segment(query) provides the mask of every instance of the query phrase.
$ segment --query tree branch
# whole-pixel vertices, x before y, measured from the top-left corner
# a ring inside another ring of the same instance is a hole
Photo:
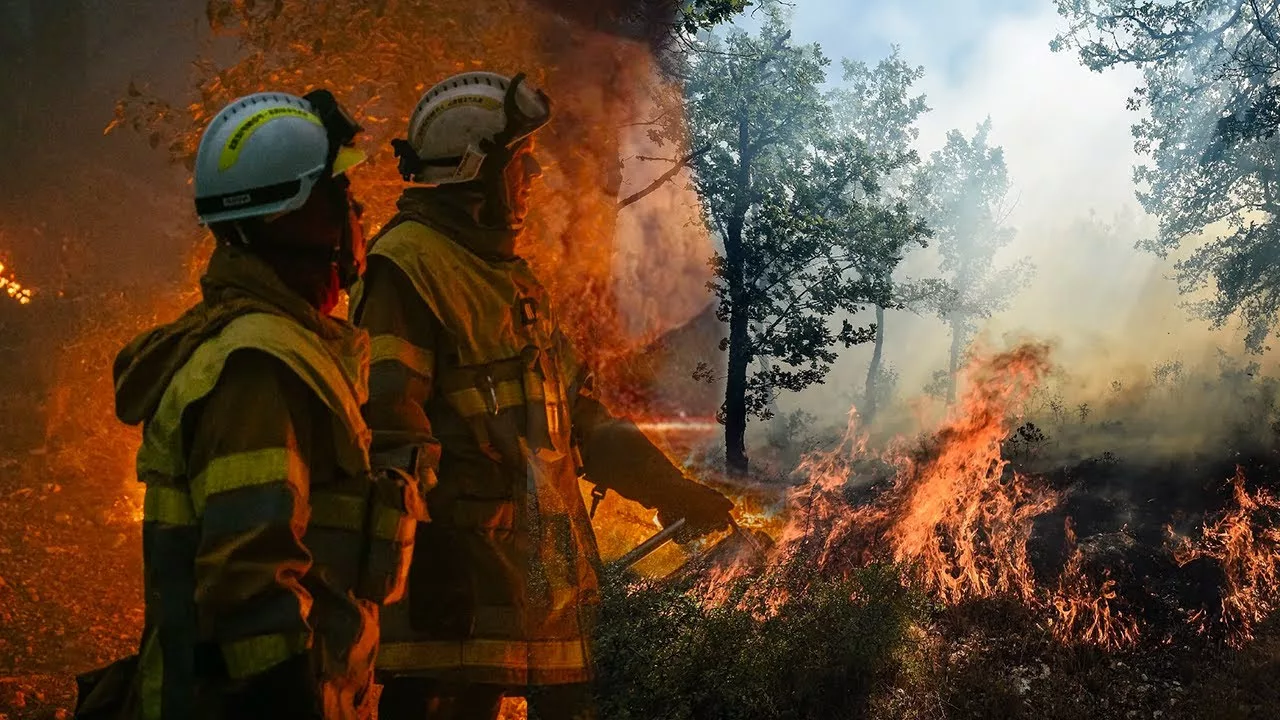
[[[652,119],[647,121],[627,123],[619,126],[620,129],[632,127],[656,125],[661,120],[671,113],[671,109],[669,109],[664,111]]]
[[[712,144],[709,143],[690,153],[676,162],[674,166],[641,190],[620,201],[617,206],[619,210],[637,202],[655,191],[678,174],[682,169],[707,152],[712,148]]]
[[[1275,36],[1268,25],[1268,21],[1260,9],[1257,0],[1251,0],[1251,5],[1255,15],[1255,24],[1266,39],[1278,50],[1280,50],[1280,39]],[[1280,9],[1280,0],[1272,3],[1271,16],[1275,18],[1277,9]]]
[[[790,313],[795,309],[797,304],[810,293],[814,290],[814,285],[809,285],[798,296],[791,292],[792,300],[788,306],[778,313],[777,317],[765,330],[765,336],[771,335],[772,332],[782,320],[790,316]],[[847,266],[840,268],[839,273],[842,274],[853,267],[855,263],[851,262]]]

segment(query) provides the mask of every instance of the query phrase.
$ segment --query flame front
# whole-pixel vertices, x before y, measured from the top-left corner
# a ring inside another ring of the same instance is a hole
[[[907,567],[944,602],[953,603],[968,599],[1011,593],[1030,601],[1035,590],[1026,550],[1032,519],[1055,506],[1054,494],[1021,474],[1008,472],[999,447],[1010,431],[1009,410],[1023,399],[1047,369],[1047,346],[1026,345],[973,366],[967,374],[968,393],[920,452],[910,453],[901,441],[879,460],[894,469],[892,484],[866,505],[856,506],[848,498],[848,487],[858,485],[856,467],[869,458],[866,438],[856,430],[856,412],[839,451],[806,460],[801,469],[811,479],[793,495],[794,518],[784,532],[781,545],[792,558],[801,553],[813,559],[819,568],[856,566],[883,555]]]
[[[1133,647],[1143,635],[1139,616],[1127,608],[1108,569],[1091,574],[1069,518],[1066,529],[1067,558],[1055,582],[1038,583],[1028,553],[1034,519],[1058,508],[1061,497],[1041,480],[1013,471],[1000,452],[1011,432],[1016,412],[1049,370],[1047,345],[1030,344],[974,361],[965,374],[966,394],[920,447],[899,440],[883,452],[873,452],[852,411],[843,440],[836,450],[807,457],[798,471],[807,479],[788,496],[785,523],[778,530],[779,542],[767,572],[773,581],[758,584],[760,591],[770,593],[770,606],[781,612],[789,596],[814,576],[841,576],[879,560],[893,562],[944,605],[995,597],[1014,597],[1044,617],[1051,636],[1064,643],[1090,645],[1113,651]],[[1259,512],[1280,510],[1280,503],[1265,493],[1247,494],[1240,476],[1234,484],[1236,508],[1204,530],[1205,541],[1183,553],[1218,559],[1227,577],[1222,622],[1239,642],[1275,605],[1263,596],[1273,588],[1280,565],[1280,531],[1259,529]],[[703,590],[708,603],[728,599],[727,586],[745,572],[738,567],[719,570]]]

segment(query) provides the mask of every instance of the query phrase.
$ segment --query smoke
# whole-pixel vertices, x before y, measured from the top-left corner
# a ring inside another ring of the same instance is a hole
[[[701,216],[701,207],[686,168],[645,197],[620,210],[616,227],[614,267],[615,292],[629,331],[637,337],[648,337],[686,324],[712,301],[705,288],[712,276],[708,261],[714,251],[713,241]],[[648,136],[648,126],[637,124],[623,129],[621,140],[624,179],[620,195],[625,199],[647,189],[673,167],[671,162],[682,151],[669,143],[660,146]],[[662,112],[656,103],[644,103],[636,108],[638,118],[649,119]]]
[[[826,55],[876,61],[897,43],[906,62],[925,65],[926,76],[916,89],[925,93],[932,111],[921,118],[918,148],[923,157],[942,146],[947,131],[955,127],[968,135],[988,116],[994,121],[990,142],[1003,147],[1012,186],[1007,224],[1018,232],[1014,241],[996,257],[998,266],[1027,257],[1037,270],[1029,286],[1012,298],[1008,308],[980,324],[978,339],[988,347],[1006,347],[1027,337],[1051,343],[1057,389],[1073,405],[1102,402],[1115,381],[1132,388],[1150,380],[1154,367],[1180,362],[1188,376],[1217,377],[1219,348],[1239,356],[1244,335],[1235,325],[1216,330],[1189,315],[1172,279],[1172,264],[1133,246],[1156,233],[1156,222],[1137,205],[1131,168],[1139,161],[1129,128],[1142,117],[1126,109],[1126,99],[1142,77],[1129,67],[1096,74],[1083,67],[1073,53],[1052,53],[1047,44],[1062,27],[1051,3],[918,0],[906,4],[871,0],[851,6],[832,0],[814,0],[794,6],[795,41],[821,41]],[[902,403],[918,397],[946,364],[949,334],[940,320],[900,311],[887,312],[884,361],[896,376],[897,430],[914,424],[916,414]],[[783,410],[802,409],[832,423],[842,423],[848,400],[858,404],[863,396],[870,345],[846,350],[824,385],[781,400]],[[899,274],[925,278],[937,274],[937,257],[932,248],[907,255]],[[1262,371],[1274,364],[1264,356]],[[840,35],[833,28],[854,28]]]

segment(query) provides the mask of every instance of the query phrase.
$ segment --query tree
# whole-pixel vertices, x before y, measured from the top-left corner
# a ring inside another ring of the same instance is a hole
[[[832,132],[831,106],[820,88],[828,62],[816,45],[794,46],[784,20],[771,13],[757,37],[735,30],[723,42],[710,36],[689,62],[686,92],[691,166],[709,225],[722,241],[724,250],[712,259],[715,278],[710,285],[718,300],[717,316],[730,328],[721,348],[727,351],[726,392],[720,415],[725,426],[727,466],[742,474],[748,466],[744,438],[748,415],[768,419],[770,402],[781,390],[797,390],[822,381],[835,358],[834,344],[849,346],[873,339],[874,327],[855,327],[846,319],[833,329],[830,317],[839,312],[855,314],[870,303],[887,304],[891,293],[879,269],[907,241],[919,240],[925,232],[903,205],[881,205],[879,182],[892,166],[857,139]],[[753,361],[761,368],[750,373]]]
[[[904,182],[921,160],[913,146],[920,134],[914,123],[929,109],[924,95],[911,95],[912,86],[925,75],[923,66],[912,67],[901,58],[899,48],[894,45],[889,56],[880,61],[874,68],[860,61],[843,60],[843,86],[831,92],[837,132],[859,139],[869,151],[882,156],[890,169],[884,179],[885,193],[906,203],[911,186]],[[886,305],[873,303],[875,313],[873,353],[868,368],[864,394],[860,410],[867,422],[874,417],[882,391],[878,388],[886,379],[882,365]],[[899,288],[891,277],[901,257],[899,253],[884,256],[887,261],[867,269],[879,275],[878,281],[893,288],[890,307],[902,308],[904,299],[916,300],[923,287]]]
[[[1077,50],[1083,63],[1095,71],[1127,64],[1143,70],[1144,83],[1130,97],[1130,109],[1147,111],[1148,117],[1134,125],[1135,148],[1149,160],[1135,169],[1140,204],[1159,219],[1158,236],[1139,245],[1163,257],[1194,241],[1194,246],[1175,266],[1180,289],[1185,293],[1214,289],[1210,299],[1191,303],[1192,311],[1218,328],[1237,316],[1247,328],[1246,345],[1258,352],[1275,326],[1280,303],[1280,264],[1273,261],[1280,251],[1280,18],[1279,0],[1185,0],[1157,3],[1141,0],[1057,0],[1058,9],[1071,26],[1053,41],[1053,50]]]
[[[993,264],[996,253],[1012,241],[1015,233],[1003,224],[1009,209],[1006,205],[1009,183],[1002,148],[988,145],[991,122],[989,118],[978,126],[972,138],[967,138],[958,130],[949,131],[944,148],[933,153],[920,178],[928,189],[917,194],[926,202],[925,215],[934,234],[941,257],[941,269],[947,276],[945,289],[926,294],[939,302],[934,308],[952,332],[947,377],[947,400],[954,403],[956,392],[956,379],[962,353],[977,329],[977,321],[1005,308],[1013,294],[1029,280],[1031,268],[1028,260],[1024,259],[999,269]]]

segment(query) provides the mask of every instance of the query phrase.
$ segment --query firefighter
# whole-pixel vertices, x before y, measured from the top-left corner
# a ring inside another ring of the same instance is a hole
[[[324,89],[301,97],[273,91],[239,98],[213,118],[198,147],[194,177],[196,213],[218,241],[201,282],[203,299],[174,322],[139,335],[115,361],[116,413],[123,422],[144,428],[136,468],[145,488],[143,531],[145,619],[139,654],[81,682],[80,718],[271,718],[343,720],[372,716],[372,666],[378,644],[378,606],[403,592],[414,530],[423,515],[416,480],[402,473],[370,471],[367,429],[359,409],[367,396],[368,338],[361,330],[329,316],[344,289],[353,284],[364,266],[365,240],[346,172],[364,157],[352,144],[360,129]]]
[[[411,115],[408,139],[393,141],[407,187],[398,203],[398,212],[371,245],[368,272],[352,296],[352,319],[371,334],[370,400],[365,409],[377,457],[423,479],[430,522],[419,526],[406,599],[385,609],[378,671],[383,686],[380,719],[496,719],[504,695],[524,695],[532,717],[553,720],[595,718],[587,682],[592,678],[589,636],[598,603],[599,553],[577,480],[582,470],[594,483],[657,510],[665,525],[684,518],[690,538],[730,526],[732,503],[720,493],[688,479],[633,424],[611,416],[594,396],[590,374],[559,327],[546,291],[514,249],[525,219],[529,185],[541,172],[533,154],[533,134],[551,118],[548,98],[516,77],[469,71],[429,88]]]

